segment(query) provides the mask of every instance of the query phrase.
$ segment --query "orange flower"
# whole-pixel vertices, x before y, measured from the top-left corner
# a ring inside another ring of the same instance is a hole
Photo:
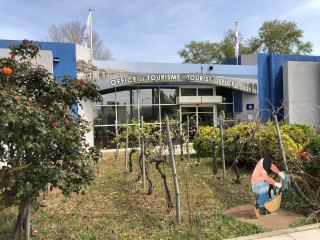
[[[10,75],[12,73],[12,69],[10,68],[4,67],[3,70],[4,73]]]

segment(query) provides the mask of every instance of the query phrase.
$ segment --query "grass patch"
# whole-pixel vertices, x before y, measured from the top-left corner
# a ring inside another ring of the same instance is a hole
[[[222,179],[222,168],[220,165],[218,174],[214,176],[211,167],[211,158],[202,158],[200,165],[196,166],[196,156],[191,156],[190,162],[182,162],[176,157],[180,192],[182,222],[179,226],[176,221],[175,208],[167,214],[166,198],[162,180],[154,165],[149,166],[150,174],[154,187],[152,195],[147,195],[147,188],[143,189],[141,181],[136,181],[138,174],[137,160],[134,161],[134,170],[132,174],[124,170],[124,155],[120,155],[119,159],[115,161],[114,154],[108,154],[99,162],[95,180],[90,188],[84,195],[72,194],[68,197],[64,197],[56,188],[49,194],[48,207],[42,208],[37,212],[32,211],[32,225],[37,231],[31,239],[65,239],[81,239],[85,240],[100,239],[223,239],[260,233],[264,230],[255,225],[241,222],[229,216],[223,214],[223,210],[254,200],[254,196],[251,191],[250,183],[251,173],[241,172],[242,181],[240,185],[234,183],[235,175],[232,170],[227,172],[227,179]],[[4,240],[10,238],[17,212],[17,206],[3,210],[0,216],[0,240]],[[165,166],[164,170],[167,175],[170,189],[175,204],[174,191],[174,185],[172,181],[172,172],[170,166]]]
[[[300,218],[299,220],[295,221],[290,224],[290,227],[298,227],[308,225],[315,223],[314,222],[305,218]]]

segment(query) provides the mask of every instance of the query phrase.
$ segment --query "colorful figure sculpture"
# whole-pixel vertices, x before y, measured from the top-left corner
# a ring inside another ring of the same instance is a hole
[[[252,189],[254,194],[258,195],[257,201],[255,202],[254,211],[258,219],[260,217],[260,213],[259,208],[265,209],[265,203],[271,199],[275,198],[273,187],[270,194],[269,193],[270,185],[275,186],[278,192],[282,188],[282,184],[280,182],[276,182],[275,180],[268,176],[267,172],[272,171],[280,176],[280,178],[284,180],[286,179],[286,175],[284,172],[280,172],[278,168],[272,163],[271,159],[267,156],[260,160],[257,164],[253,172],[251,180]],[[279,206],[278,207],[279,209],[282,194],[279,193],[278,198],[279,196],[279,200],[277,200]]]

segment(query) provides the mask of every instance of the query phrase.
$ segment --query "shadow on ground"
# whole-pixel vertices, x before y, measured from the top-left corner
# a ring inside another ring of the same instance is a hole
[[[253,211],[253,202],[251,203],[247,203],[247,204],[234,207],[227,210],[224,213],[238,219],[238,220],[249,223],[252,223],[262,227],[263,229],[270,230],[277,230],[282,229],[289,228],[291,223],[298,220],[298,219],[302,217],[303,216],[288,211],[280,208],[277,212],[273,213],[274,214],[262,215],[258,220],[256,217]]]

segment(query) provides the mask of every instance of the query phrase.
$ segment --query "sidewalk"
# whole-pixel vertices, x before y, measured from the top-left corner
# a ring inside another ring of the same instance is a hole
[[[316,224],[308,225],[305,226],[280,230],[253,235],[235,238],[229,239],[227,240],[254,240],[258,239],[267,240],[320,240],[320,223]]]

